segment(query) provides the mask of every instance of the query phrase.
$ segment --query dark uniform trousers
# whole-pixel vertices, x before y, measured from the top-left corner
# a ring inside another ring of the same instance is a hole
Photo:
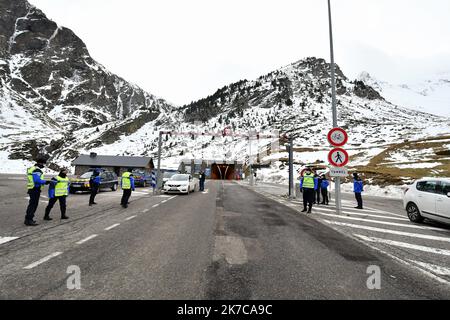
[[[49,216],[49,214],[51,210],[57,201],[59,201],[61,216],[64,217],[66,213],[66,196],[61,196],[59,197],[50,198],[49,201],[49,202],[45,210],[45,216]]]
[[[41,191],[40,187],[36,188],[30,189],[28,191],[29,198],[30,197],[28,206],[26,212],[25,220],[26,220],[30,221],[34,219],[34,215],[38,207],[40,196]]]
[[[312,209],[313,201],[314,203],[315,192],[314,188],[303,188],[303,200],[304,210],[306,210],[308,205],[308,210],[310,210]]]
[[[121,205],[123,206],[127,206],[129,198],[130,198],[132,190],[130,189],[123,189],[123,195],[121,201]]]
[[[91,190],[90,198],[89,200],[89,204],[93,204],[95,202],[95,198],[97,194],[99,189],[99,185],[97,184],[93,184]]]
[[[322,204],[327,204],[329,203],[328,194],[328,189],[326,188],[321,188],[322,197],[323,201],[322,199]]]
[[[355,191],[355,197],[357,201],[358,204],[358,208],[363,208],[363,202],[361,193],[356,193]]]

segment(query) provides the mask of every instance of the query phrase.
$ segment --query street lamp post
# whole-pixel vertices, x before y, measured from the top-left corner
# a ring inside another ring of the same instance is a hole
[[[331,68],[331,78],[332,100],[332,106],[333,128],[338,127],[337,118],[336,100],[335,77],[334,51],[333,46],[332,22],[331,15],[331,9],[330,0],[328,0],[328,7],[329,29],[330,46]],[[340,177],[335,177],[335,191],[336,213],[341,215],[342,207],[341,202],[340,181]]]

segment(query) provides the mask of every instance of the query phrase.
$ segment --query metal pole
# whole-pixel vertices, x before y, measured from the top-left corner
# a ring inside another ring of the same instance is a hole
[[[250,186],[252,186],[254,185],[253,172],[253,167],[252,169],[253,163],[251,147],[252,143],[251,142],[251,134],[249,131],[249,137],[248,135],[249,141],[249,155],[250,173]]]
[[[157,173],[156,180],[157,178],[156,185],[156,189],[158,189],[159,190],[161,185],[162,179],[160,179],[161,175],[161,157],[162,139],[162,131],[159,132],[158,147],[158,152],[157,159],[158,157],[157,168]]]
[[[331,9],[330,0],[328,0],[328,7],[329,29],[330,46],[331,68],[331,78],[332,100],[332,106],[333,128],[338,127],[337,119],[336,100],[335,77],[334,51],[333,46],[332,24],[331,13]],[[340,178],[336,176],[335,181],[335,193],[336,213],[341,215],[342,209],[341,201],[340,186]]]
[[[294,138],[291,136],[289,139],[289,198],[291,199],[295,197],[294,194],[294,183],[293,164],[293,144]]]

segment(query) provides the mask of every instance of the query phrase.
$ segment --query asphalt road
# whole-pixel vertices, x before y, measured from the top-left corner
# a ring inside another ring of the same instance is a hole
[[[154,195],[143,189],[132,195],[128,210],[119,206],[121,192],[100,192],[96,207],[87,207],[88,195],[75,195],[68,197],[70,221],[59,221],[59,208],[55,207],[53,213],[55,220],[45,223],[42,219],[45,203],[38,209],[40,225],[32,228],[23,226],[23,216],[26,203],[22,180],[2,179],[1,193],[0,237],[18,237],[0,244],[0,299],[446,299],[450,298],[450,287],[346,235],[313,217],[302,215],[290,204],[286,204],[236,183],[206,182],[206,192],[172,196]],[[381,289],[368,290],[367,284],[369,266],[378,266],[381,272]],[[73,280],[74,269],[79,270],[81,289],[68,289]]]

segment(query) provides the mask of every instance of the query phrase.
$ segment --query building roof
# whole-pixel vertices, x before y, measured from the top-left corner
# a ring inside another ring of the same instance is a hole
[[[93,156],[89,155],[81,155],[73,161],[72,165],[80,165],[101,167],[102,166],[127,167],[131,167],[132,168],[137,167],[141,168],[146,167],[153,164],[152,159],[153,158],[147,157],[119,156],[113,156],[97,155]]]

